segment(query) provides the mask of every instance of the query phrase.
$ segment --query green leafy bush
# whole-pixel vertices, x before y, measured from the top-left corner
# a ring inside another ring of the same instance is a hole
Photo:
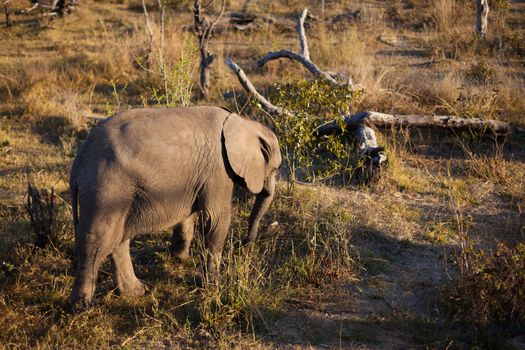
[[[463,270],[462,276],[458,282],[453,288],[450,297],[450,306],[455,316],[460,319],[474,320],[480,324],[496,321],[510,321],[518,323],[525,321],[525,243],[520,243],[512,247],[500,242],[495,251],[476,250],[471,243],[463,250],[462,262]]]
[[[320,80],[309,81],[304,79],[284,85],[276,85],[276,96],[272,98],[280,106],[295,113],[294,115],[283,116],[274,120],[284,157],[284,164],[287,169],[292,181],[301,178],[314,182],[340,173],[351,168],[349,143],[342,136],[328,135],[320,137],[316,135],[316,130],[319,125],[337,119],[343,124],[342,115],[349,112],[361,95],[362,91],[357,91],[348,85],[341,85],[335,86],[325,80]]]

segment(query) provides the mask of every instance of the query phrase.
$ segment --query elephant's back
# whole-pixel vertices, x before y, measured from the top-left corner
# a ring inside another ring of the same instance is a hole
[[[132,128],[143,133],[143,134],[153,136],[168,133],[176,133],[190,126],[193,132],[205,133],[214,129],[221,125],[230,113],[226,110],[219,107],[209,106],[194,106],[190,107],[164,108],[142,108],[129,110],[118,114],[108,119],[104,127],[110,130],[121,131],[123,135],[127,129]]]
[[[134,109],[120,113],[99,123],[90,133],[77,154],[72,169],[72,178],[79,172],[84,172],[89,168],[93,171],[102,163],[116,167],[134,176],[151,176],[150,172],[155,171],[159,176],[176,171],[182,172],[187,167],[197,166],[196,162],[209,166],[210,159],[217,159],[216,153],[221,151],[221,141],[222,125],[230,112],[218,107],[200,106],[198,107],[163,108],[152,108]]]
[[[180,166],[191,163],[199,159],[200,155],[196,156],[195,153],[219,151],[223,122],[227,116],[227,112],[217,107],[183,107],[179,108],[145,109],[133,110],[114,116],[105,126],[109,142],[115,150],[118,160],[124,164],[151,164],[158,168],[168,163],[178,162]]]

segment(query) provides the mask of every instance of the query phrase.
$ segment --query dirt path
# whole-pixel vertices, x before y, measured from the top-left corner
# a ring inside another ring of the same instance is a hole
[[[359,252],[364,269],[358,282],[345,285],[331,286],[320,295],[313,295],[310,301],[289,300],[287,308],[290,314],[280,320],[266,339],[280,347],[286,344],[288,348],[301,347],[327,348],[400,349],[415,348],[428,341],[417,327],[434,321],[437,314],[434,300],[440,288],[450,277],[443,259],[443,249],[431,245],[399,240],[379,231],[365,230],[356,234],[353,243]]]

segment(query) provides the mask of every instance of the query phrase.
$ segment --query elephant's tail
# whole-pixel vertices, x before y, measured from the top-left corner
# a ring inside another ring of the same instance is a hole
[[[72,209],[73,225],[75,234],[75,238],[77,233],[78,217],[78,185],[77,180],[73,178],[70,183],[70,184],[71,205]]]

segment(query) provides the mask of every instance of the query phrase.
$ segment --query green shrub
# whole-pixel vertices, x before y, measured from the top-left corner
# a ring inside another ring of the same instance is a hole
[[[295,115],[283,116],[274,120],[284,157],[284,164],[287,169],[292,181],[301,178],[314,182],[352,168],[352,164],[349,161],[350,150],[347,141],[341,136],[328,135],[320,137],[316,136],[316,128],[320,125],[335,119],[340,121],[343,126],[342,115],[348,113],[355,104],[361,93],[344,84],[336,86],[325,80],[320,80],[309,81],[304,79],[284,85],[276,85],[276,96],[273,98],[279,106],[295,112]]]

